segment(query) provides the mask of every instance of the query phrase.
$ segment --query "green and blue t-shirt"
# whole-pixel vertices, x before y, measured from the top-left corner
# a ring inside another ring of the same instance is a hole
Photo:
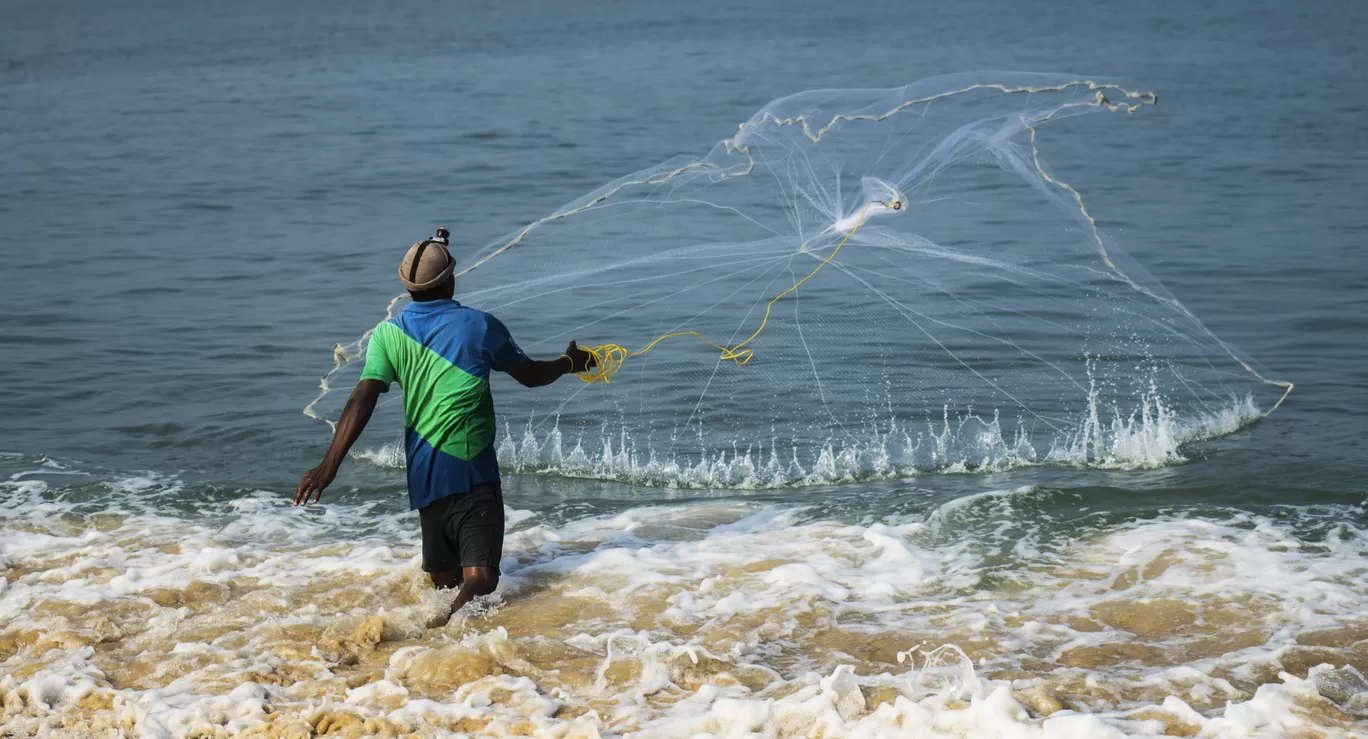
[[[448,299],[412,303],[398,316],[380,324],[372,334],[361,379],[379,380],[388,386],[397,381],[404,392],[408,483],[411,509],[418,509],[449,495],[469,492],[474,485],[499,481],[499,471],[495,448],[495,415],[489,380],[491,370],[507,371],[527,360],[502,323],[488,314]]]

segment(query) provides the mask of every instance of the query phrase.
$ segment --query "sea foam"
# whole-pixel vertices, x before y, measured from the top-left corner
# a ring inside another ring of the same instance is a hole
[[[7,588],[0,597],[1,697],[6,728],[22,734],[56,730],[172,736],[258,730],[524,734],[549,736],[850,735],[1101,737],[1189,734],[1208,736],[1276,735],[1295,728],[1352,737],[1368,713],[1368,685],[1362,678],[1368,597],[1361,576],[1368,535],[1348,524],[1277,519],[1240,512],[1205,518],[1170,515],[1075,530],[1039,529],[1015,540],[1003,527],[1059,492],[1031,487],[989,491],[923,511],[854,524],[810,508],[730,501],[670,503],[565,519],[511,509],[500,590],[447,626],[431,627],[447,600],[426,584],[410,514],[334,505],[324,526],[270,493],[247,494],[220,520],[184,518],[134,506],[111,525],[32,478],[0,483],[5,534],[0,546]]]

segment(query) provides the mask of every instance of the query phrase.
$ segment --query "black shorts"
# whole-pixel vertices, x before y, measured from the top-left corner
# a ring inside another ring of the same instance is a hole
[[[502,553],[505,519],[500,484],[478,484],[468,492],[449,495],[434,501],[419,511],[422,536],[423,570],[427,572],[450,572],[466,567],[493,567],[497,573]]]

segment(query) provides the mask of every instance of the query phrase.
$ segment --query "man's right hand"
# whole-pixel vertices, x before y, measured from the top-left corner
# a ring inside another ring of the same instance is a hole
[[[303,475],[300,482],[295,491],[292,502],[294,506],[306,505],[309,501],[310,495],[313,494],[313,502],[317,503],[320,499],[322,491],[334,480],[337,470],[330,465],[324,463],[310,470]]]
[[[320,500],[322,491],[332,483],[339,468],[347,454],[370,420],[380,394],[388,389],[389,384],[376,379],[363,379],[357,384],[339,418],[333,440],[321,464],[305,473],[295,491],[292,500],[294,506],[307,505],[311,494],[315,503]]]
[[[587,351],[579,348],[574,340],[571,340],[566,348],[565,355],[570,358],[572,367],[570,372],[576,374],[584,372],[589,369],[597,366],[597,362],[593,355]]]

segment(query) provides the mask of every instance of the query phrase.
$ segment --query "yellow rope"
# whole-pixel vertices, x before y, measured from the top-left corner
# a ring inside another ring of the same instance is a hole
[[[673,332],[659,336],[639,350],[632,352],[617,344],[605,344],[584,349],[595,359],[597,366],[576,374],[583,381],[589,383],[609,383],[614,375],[621,369],[627,359],[643,355],[666,339],[692,335],[721,353],[720,360],[732,361],[739,365],[746,365],[754,355],[754,351],[744,347],[760,335],[766,327],[775,303],[792,293],[828,265],[845,244],[858,230],[863,223],[870,207],[877,202],[893,209],[901,209],[902,203],[898,201],[888,204],[872,200],[864,206],[855,225],[841,240],[828,256],[820,262],[814,270],[768,302],[760,325],[748,338],[731,347],[723,346],[694,331]]]

